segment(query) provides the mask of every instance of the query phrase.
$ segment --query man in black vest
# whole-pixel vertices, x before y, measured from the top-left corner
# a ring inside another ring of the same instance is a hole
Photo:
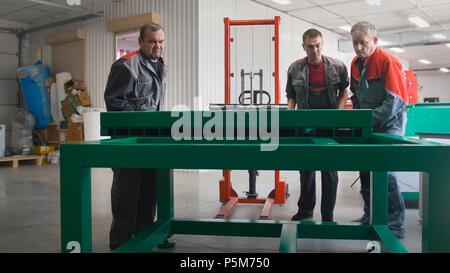
[[[308,109],[345,109],[348,95],[348,88],[349,82],[347,69],[342,61],[322,55],[323,41],[321,32],[315,29],[309,29],[303,35],[303,48],[308,56],[295,62],[289,68],[286,90],[288,101],[288,109]],[[316,201],[315,196],[315,171],[300,171],[300,182],[301,186],[300,197],[298,201],[298,213],[291,218],[296,221],[312,217]],[[322,194],[321,209],[322,221],[333,221],[333,212],[335,204],[338,182],[338,175],[336,171],[321,171],[322,185]]]

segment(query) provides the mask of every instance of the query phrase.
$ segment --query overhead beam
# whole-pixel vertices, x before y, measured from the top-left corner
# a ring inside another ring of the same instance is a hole
[[[86,20],[103,16],[103,11],[98,11],[100,12],[91,13],[84,15],[64,20],[47,24],[42,25],[22,30],[19,31],[20,34],[24,35],[29,33],[38,31],[58,26],[65,25],[77,22]]]
[[[377,46],[384,47],[410,47],[417,46],[432,45],[445,44],[450,43],[450,30],[441,30],[439,31],[413,31],[390,34],[382,35],[379,36],[379,40],[381,40],[386,44],[380,44]],[[348,39],[338,39],[338,50],[342,52],[353,52],[352,40]],[[436,37],[437,34],[442,35],[442,38]]]

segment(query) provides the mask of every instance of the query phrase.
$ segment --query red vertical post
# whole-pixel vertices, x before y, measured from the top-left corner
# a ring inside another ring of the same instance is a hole
[[[280,16],[275,16],[274,21],[274,29],[275,35],[274,39],[275,45],[274,44],[275,50],[275,100],[275,104],[280,104],[280,92],[279,71],[279,34]],[[275,173],[275,191],[279,191],[282,187],[280,185],[280,174],[279,170],[276,170]],[[280,193],[276,192],[276,198],[274,198],[278,201]]]
[[[280,91],[279,72],[279,34],[280,16],[275,16],[274,24],[275,36],[275,104],[280,104]]]
[[[229,18],[224,18],[225,28],[225,57],[225,104],[230,104],[230,22]]]
[[[224,42],[225,48],[225,104],[230,104],[230,25],[231,25],[229,17],[224,18],[225,30]],[[221,198],[221,202],[227,202],[230,196],[230,170],[223,170],[223,175],[224,179],[223,184],[224,189],[220,191]]]

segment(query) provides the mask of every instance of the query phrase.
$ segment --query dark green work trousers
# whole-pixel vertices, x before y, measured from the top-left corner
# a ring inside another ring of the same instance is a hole
[[[333,213],[336,201],[336,197],[338,184],[338,173],[335,171],[321,171],[322,188],[321,201],[321,211],[322,221],[333,221]],[[300,171],[300,195],[298,203],[299,212],[304,215],[312,215],[315,206],[316,200],[316,184],[315,175],[316,171]]]
[[[147,226],[154,222],[156,213],[157,199],[157,190],[156,169],[133,169],[113,168],[113,181],[111,191],[111,196],[112,214],[113,218],[110,231],[110,247],[112,250],[124,243]]]

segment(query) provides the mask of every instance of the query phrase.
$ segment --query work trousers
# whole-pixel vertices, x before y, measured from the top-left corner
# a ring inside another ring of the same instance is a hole
[[[405,210],[405,203],[398,186],[397,181],[397,177],[395,172],[388,172],[388,227],[397,237],[402,238],[404,237],[404,232]],[[364,201],[364,214],[368,217],[370,217],[370,172],[360,172],[361,188],[361,194]]]
[[[335,206],[338,182],[338,173],[335,171],[321,171],[322,190],[321,199],[321,209],[322,221],[333,221],[333,212]],[[316,171],[300,171],[300,196],[298,202],[299,212],[304,215],[312,215],[315,206],[316,200],[316,192],[315,175]]]
[[[397,180],[397,176],[395,172],[388,172],[388,228],[399,238],[404,238],[405,207],[405,203],[398,186]],[[360,190],[364,203],[364,212],[365,218],[370,219],[370,172],[360,172],[361,190]],[[403,118],[401,130],[397,130],[389,129],[385,131],[373,131],[379,133],[387,133],[395,135],[403,136],[406,123],[407,119],[405,114],[403,112]]]
[[[157,188],[156,169],[133,169],[113,168],[113,181],[111,191],[111,196],[112,214],[113,218],[110,231],[110,248],[113,249],[121,245],[143,229],[154,222],[157,204]]]

